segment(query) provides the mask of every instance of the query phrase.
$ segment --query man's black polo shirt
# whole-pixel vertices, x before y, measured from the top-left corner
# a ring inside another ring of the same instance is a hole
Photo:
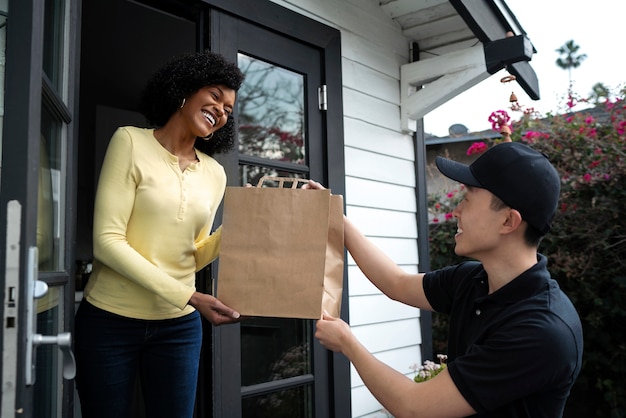
[[[546,257],[538,254],[538,263],[509,283],[488,296],[487,274],[480,263],[472,261],[428,273],[424,277],[424,291],[429,302],[435,311],[449,314],[448,369],[453,381],[468,403],[478,412],[478,416],[491,417],[561,417],[567,397],[581,367],[583,346],[581,322],[575,308],[546,270]]]

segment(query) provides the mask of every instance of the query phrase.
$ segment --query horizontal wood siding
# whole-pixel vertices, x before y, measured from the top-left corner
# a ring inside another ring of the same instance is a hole
[[[400,66],[408,62],[409,46],[398,25],[385,15],[377,0],[271,0],[276,3],[341,31],[346,188],[345,197],[347,214],[356,225],[396,262],[409,272],[417,272],[418,263],[415,188],[414,146],[411,136],[401,133],[400,106]],[[407,376],[412,377],[411,365],[421,362],[420,351],[421,340],[419,310],[391,300],[385,296],[367,280],[352,259],[348,257],[348,287],[351,327],[356,335],[375,356]],[[385,417],[379,404],[363,384],[357,373],[352,368],[352,417]]]

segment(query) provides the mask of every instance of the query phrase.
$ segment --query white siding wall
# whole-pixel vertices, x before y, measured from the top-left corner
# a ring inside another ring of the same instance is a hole
[[[340,30],[342,39],[342,64],[347,216],[393,259],[408,271],[417,272],[417,239],[414,156],[412,138],[400,131],[400,92],[399,83],[400,65],[408,61],[409,45],[399,29],[382,11],[377,0],[271,0],[278,4]],[[418,310],[390,300],[371,284],[349,257],[348,261],[350,322],[354,333],[375,356],[411,378],[410,365],[421,362],[420,347],[421,340]],[[351,374],[353,417],[384,417],[380,405],[364,386],[353,367]]]

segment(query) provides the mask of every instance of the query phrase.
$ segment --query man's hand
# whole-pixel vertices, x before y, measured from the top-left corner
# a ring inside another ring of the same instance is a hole
[[[189,300],[189,304],[197,310],[209,321],[215,326],[238,322],[240,317],[239,313],[225,305],[216,298],[210,295],[198,292],[195,292]]]
[[[303,189],[312,189],[323,190],[327,189],[325,187],[321,185],[322,184],[313,180],[308,180],[308,182],[303,185],[302,188]]]
[[[344,350],[347,343],[355,338],[350,329],[347,323],[340,319],[331,316],[327,313],[325,311],[321,319],[316,322],[316,329],[315,336],[325,348],[335,352],[341,352],[345,354]]]

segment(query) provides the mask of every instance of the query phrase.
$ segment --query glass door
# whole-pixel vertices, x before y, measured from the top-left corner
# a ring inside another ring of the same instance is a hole
[[[312,44],[296,40],[292,37],[234,17],[212,13],[212,32],[229,34],[219,40],[220,53],[234,57],[246,77],[237,98],[238,141],[236,151],[222,158],[231,186],[255,185],[263,175],[297,178],[313,178],[328,184],[329,173],[328,168],[329,159],[327,120],[324,100],[324,50]],[[283,318],[255,318],[242,321],[238,326],[220,327],[214,330],[214,371],[216,386],[215,416],[254,418],[275,417],[297,417],[308,418],[333,416],[332,406],[333,386],[329,354],[313,337],[315,321]],[[337,142],[337,147],[342,148],[342,142]]]
[[[50,418],[67,416],[72,394],[74,367],[71,349],[71,327],[73,315],[73,276],[72,250],[73,232],[70,220],[73,216],[73,147],[74,65],[76,29],[71,18],[77,8],[74,0],[12,1],[5,10],[8,23],[6,27],[6,63],[6,89],[4,93],[5,113],[2,136],[1,207],[3,231],[1,248],[8,250],[3,254],[4,288],[9,296],[4,307],[3,345],[5,356],[16,361],[3,363],[3,384],[11,384],[15,391],[3,393],[2,416],[9,411],[20,416]]]

